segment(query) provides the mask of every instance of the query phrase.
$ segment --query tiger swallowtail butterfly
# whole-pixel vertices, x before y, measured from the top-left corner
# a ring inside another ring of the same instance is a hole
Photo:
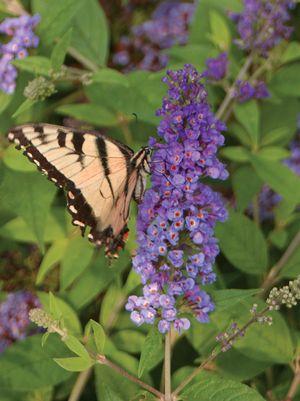
[[[150,173],[150,164],[151,151],[149,147],[144,147],[135,153],[127,146],[96,131],[83,131],[66,127],[47,124],[26,124],[12,128],[8,134],[9,141],[15,143],[17,149],[22,149],[31,162],[35,163],[38,169],[60,188],[67,190],[67,205],[74,225],[79,226],[83,236],[86,228],[90,228],[88,236],[89,240],[99,246],[104,245],[106,255],[110,257],[118,257],[118,251],[124,247],[128,232],[127,224],[131,199],[134,198],[138,202],[142,199],[145,189],[146,175]]]

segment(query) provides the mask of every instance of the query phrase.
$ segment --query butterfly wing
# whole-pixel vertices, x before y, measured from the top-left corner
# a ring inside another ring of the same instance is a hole
[[[72,222],[84,231],[86,227],[90,227],[89,239],[98,245],[105,243],[108,253],[114,253],[120,247],[124,246],[124,237],[128,231],[126,225],[128,218],[129,205],[136,183],[138,174],[131,166],[130,162],[133,152],[130,148],[99,133],[90,131],[85,132],[59,126],[46,124],[30,124],[13,128],[8,135],[8,139],[24,150],[24,154],[52,181],[59,187],[67,190],[67,197],[68,209],[72,216]]]

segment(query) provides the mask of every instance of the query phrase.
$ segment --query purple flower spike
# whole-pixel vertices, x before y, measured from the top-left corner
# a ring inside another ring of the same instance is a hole
[[[216,153],[219,147],[223,145],[224,141],[221,131],[225,130],[225,125],[214,116],[207,101],[207,93],[202,82],[204,75],[200,75],[192,65],[186,65],[183,69],[176,71],[168,71],[163,81],[169,86],[168,96],[163,99],[162,108],[156,113],[162,118],[157,131],[161,141],[150,140],[153,148],[151,187],[146,193],[139,209],[137,225],[137,234],[139,247],[133,261],[133,267],[140,276],[144,285],[142,297],[129,297],[126,309],[130,311],[132,320],[138,325],[144,323],[157,324],[160,332],[165,334],[172,326],[180,333],[190,327],[190,321],[185,317],[188,313],[201,322],[207,322],[209,313],[215,308],[209,296],[202,289],[202,285],[211,283],[216,279],[212,267],[219,250],[214,234],[215,223],[226,220],[227,213],[220,195],[214,192],[209,186],[203,184],[199,181],[205,177],[226,179],[228,174],[224,166],[217,158]]]
[[[290,19],[289,10],[295,6],[295,1],[287,0],[244,0],[244,10],[240,13],[230,13],[231,18],[236,24],[240,39],[236,41],[240,48],[250,51],[255,51],[262,56],[267,57],[268,53],[278,44],[283,40],[288,40],[293,29],[287,25]]]
[[[9,293],[4,301],[0,305],[0,354],[11,344],[17,340],[24,339],[29,334],[34,334],[29,332],[30,321],[28,316],[30,309],[40,307],[40,302],[31,292],[16,292],[14,293]]]
[[[27,49],[33,47],[37,47],[39,42],[38,37],[33,32],[33,30],[40,20],[39,14],[32,17],[27,15],[23,15],[17,18],[6,18],[0,25],[0,33],[12,37],[12,39],[7,43],[0,46],[0,89],[6,93],[10,94],[14,92],[16,86],[17,70],[11,63],[14,59],[20,59],[25,58],[28,54]]]

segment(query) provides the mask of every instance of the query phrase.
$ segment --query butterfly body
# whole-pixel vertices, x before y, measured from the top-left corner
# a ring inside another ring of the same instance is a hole
[[[72,223],[80,227],[83,234],[88,226],[90,230],[88,239],[98,246],[105,245],[107,256],[117,256],[117,251],[123,248],[128,232],[127,225],[130,202],[133,197],[138,203],[144,195],[146,175],[151,172],[149,167],[151,150],[147,147],[142,148],[135,154],[129,147],[96,131],[82,131],[70,128],[47,124],[27,124],[11,129],[7,138],[17,146],[37,167],[44,174],[59,187],[67,190],[67,201],[68,209],[72,217]]]

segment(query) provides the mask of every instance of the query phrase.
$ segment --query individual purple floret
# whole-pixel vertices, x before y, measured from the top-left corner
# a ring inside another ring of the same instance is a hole
[[[134,26],[131,31],[131,35],[122,37],[117,47],[117,50],[113,58],[113,63],[121,67],[126,71],[138,69],[153,71],[157,71],[165,67],[168,61],[168,56],[160,51],[166,49],[176,44],[181,45],[186,44],[188,37],[188,26],[191,20],[195,7],[193,3],[183,3],[173,0],[160,3],[153,13],[151,19],[138,26]]]
[[[208,58],[206,62],[206,65],[207,69],[204,73],[207,78],[212,81],[219,81],[226,77],[228,66],[228,56],[226,52],[222,52],[218,57],[214,58]]]
[[[14,92],[16,84],[17,72],[16,68],[10,63],[15,59],[22,59],[28,55],[27,48],[38,47],[39,39],[33,32],[33,30],[40,20],[39,14],[32,17],[27,15],[23,15],[17,18],[6,18],[0,25],[0,33],[12,37],[11,40],[4,44],[0,44],[0,52],[1,56],[0,61],[0,89],[6,93],[10,94]]]
[[[295,1],[287,0],[244,0],[244,10],[240,13],[230,13],[231,18],[237,25],[238,32],[241,38],[235,42],[243,49],[249,51],[255,51],[266,58],[269,51],[272,49],[283,40],[288,40],[293,29],[287,25],[290,19],[289,10],[295,6]]]
[[[224,138],[220,133],[226,128],[224,124],[215,118],[207,101],[207,93],[202,82],[204,76],[199,74],[193,66],[185,65],[183,69],[176,71],[169,71],[163,80],[169,87],[168,96],[163,99],[162,107],[156,114],[162,118],[158,128],[159,142],[152,138],[149,145],[154,149],[151,166],[151,188],[147,190],[139,209],[137,225],[137,236],[139,247],[133,261],[134,270],[140,275],[143,286],[143,296],[130,296],[125,308],[131,312],[131,318],[135,324],[140,325],[144,323],[157,324],[160,332],[165,333],[173,326],[178,332],[188,329],[190,325],[187,315],[193,315],[199,322],[208,322],[208,313],[215,309],[210,297],[201,287],[216,280],[212,268],[219,249],[214,234],[214,228],[217,221],[224,221],[228,216],[220,195],[199,181],[202,177],[225,180],[228,174],[224,166],[216,157],[217,149],[224,144]]]
[[[30,321],[28,316],[30,309],[40,307],[40,303],[36,296],[27,291],[18,291],[20,292],[9,293],[4,301],[0,305],[0,353],[4,351],[8,346],[17,340],[24,339],[29,333],[28,328],[29,330]]]
[[[266,98],[270,96],[269,92],[264,82],[260,81],[256,82],[253,86],[250,82],[246,81],[239,81],[236,83],[236,87],[234,95],[237,99],[239,102],[243,103],[251,99],[262,99]]]

